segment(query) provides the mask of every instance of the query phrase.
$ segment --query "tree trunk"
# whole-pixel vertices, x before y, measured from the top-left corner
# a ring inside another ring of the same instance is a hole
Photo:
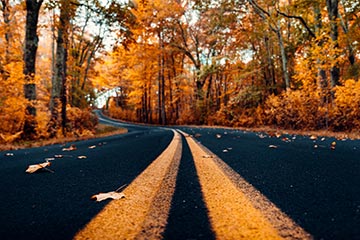
[[[276,87],[275,68],[274,63],[272,57],[272,52],[270,44],[270,38],[266,36],[265,36],[264,40],[266,49],[266,56],[267,62],[266,66],[267,66],[264,76],[265,75],[265,81],[266,86],[270,88],[270,94],[276,94]]]
[[[5,26],[5,31],[4,35],[5,39],[5,64],[7,64],[10,60],[10,42],[11,34],[10,27],[11,29],[10,23],[11,19],[10,18],[10,7],[9,0],[1,0],[2,6],[3,18]]]
[[[285,88],[286,90],[290,90],[290,80],[288,70],[288,62],[284,44],[283,37],[281,32],[280,21],[278,21],[278,25],[276,29],[276,33],[278,38],[279,45],[281,54],[282,64],[283,75],[285,83]]]
[[[35,105],[36,95],[35,72],[36,55],[39,41],[37,33],[37,29],[39,13],[40,8],[43,1],[41,0],[38,1],[34,0],[26,0],[26,29],[25,38],[24,61],[24,67],[23,71],[25,78],[24,91],[25,97],[29,102],[26,108],[25,119],[23,130],[23,137],[26,139],[31,139],[35,138],[36,134],[36,129],[37,125],[36,118],[36,110]]]
[[[159,37],[159,46],[160,50],[159,63],[159,67],[158,86],[158,94],[159,114],[159,124],[167,125],[166,124],[166,116],[165,101],[166,103],[165,96],[165,79],[164,72],[165,64],[164,49],[164,45],[161,32],[160,31],[158,35]]]
[[[330,21],[330,25],[331,31],[330,35],[332,40],[334,44],[334,47],[337,48],[339,47],[338,40],[338,25],[337,21],[338,15],[338,0],[326,0],[327,6],[328,14]],[[337,63],[335,63],[335,65],[331,68],[330,73],[330,79],[331,87],[336,87],[339,83],[340,75],[340,71],[339,67]],[[339,58],[335,55],[335,59]]]
[[[70,22],[69,9],[69,3],[66,1],[62,1],[61,6],[59,24],[57,33],[56,46],[55,67],[52,78],[51,101],[50,105],[51,115],[51,119],[49,125],[49,131],[51,137],[55,137],[61,125],[63,135],[66,135],[66,106],[67,102],[66,91],[66,73],[67,51],[68,33],[67,33]],[[61,111],[61,117],[59,116]]]
[[[314,8],[315,22],[315,32],[316,36],[319,36],[321,34],[322,24],[322,19],[321,12],[320,8],[319,3],[315,2],[314,4]],[[319,67],[318,70],[318,86],[321,90],[326,92],[328,87],[326,72],[325,70]],[[317,64],[322,65],[322,63],[320,59],[317,59]],[[322,46],[324,42],[320,41],[317,45]],[[324,99],[323,102],[325,102]]]

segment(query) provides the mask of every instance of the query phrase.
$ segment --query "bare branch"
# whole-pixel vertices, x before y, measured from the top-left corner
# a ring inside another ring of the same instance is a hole
[[[301,23],[306,29],[310,35],[311,37],[315,38],[315,34],[313,32],[306,23],[304,19],[302,17],[298,16],[289,15],[284,13],[277,9],[277,13],[287,18],[296,19],[300,21]]]

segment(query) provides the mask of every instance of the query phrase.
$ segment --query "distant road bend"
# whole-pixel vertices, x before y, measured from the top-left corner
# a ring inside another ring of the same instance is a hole
[[[129,128],[128,134],[87,141],[76,142],[77,150],[62,158],[53,160],[51,167],[53,174],[45,171],[37,174],[24,174],[27,165],[58,153],[63,146],[52,146],[43,148],[15,151],[11,159],[4,157],[0,162],[1,177],[0,192],[13,185],[6,198],[2,195],[0,211],[0,239],[178,239],[360,239],[360,217],[359,162],[353,158],[360,148],[359,141],[343,141],[334,151],[325,146],[332,143],[333,139],[310,140],[306,137],[294,136],[281,139],[237,130],[180,127],[172,128],[154,127],[112,121],[98,113],[100,122]],[[113,191],[126,183],[122,192],[126,198],[93,202],[89,198],[96,193]],[[81,155],[86,155],[86,159],[77,159]],[[340,167],[339,172],[330,172]]]

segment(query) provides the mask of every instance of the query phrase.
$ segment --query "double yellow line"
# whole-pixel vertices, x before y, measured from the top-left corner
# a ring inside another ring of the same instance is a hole
[[[274,205],[216,156],[186,133],[173,130],[174,134],[173,139],[165,151],[136,178],[123,192],[127,198],[111,201],[105,208],[76,235],[74,239],[161,239],[166,226],[171,204],[172,197],[176,186],[176,178],[180,162],[182,150],[182,139],[180,133],[184,136],[191,150],[210,220],[211,225],[217,239],[311,239],[311,236],[298,226]]]

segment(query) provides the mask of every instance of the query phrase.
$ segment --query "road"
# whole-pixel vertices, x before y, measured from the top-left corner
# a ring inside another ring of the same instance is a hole
[[[232,239],[279,239],[283,238],[292,239],[360,239],[360,141],[344,141],[328,138],[311,139],[307,136],[290,136],[272,137],[264,133],[256,133],[237,130],[182,127],[167,128],[117,123],[101,117],[102,122],[124,126],[130,130],[126,134],[71,143],[0,153],[0,239],[120,239],[133,237],[139,239]],[[125,198],[117,200],[107,200],[96,202],[90,199],[95,194],[114,191],[124,185]],[[24,173],[29,165],[44,162],[47,158],[51,162],[50,171],[42,170],[32,174]],[[74,144],[77,150],[62,151]],[[331,149],[331,144],[336,141],[335,149]],[[61,158],[54,157],[61,154]]]

